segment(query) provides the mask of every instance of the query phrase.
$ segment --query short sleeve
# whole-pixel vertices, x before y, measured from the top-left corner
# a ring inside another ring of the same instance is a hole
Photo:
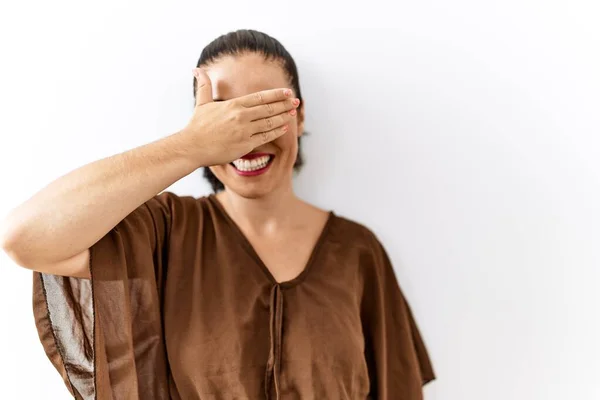
[[[35,322],[42,345],[51,362],[61,375],[68,389],[75,399],[113,400],[124,399],[169,399],[167,365],[161,318],[161,299],[168,249],[168,239],[171,222],[171,209],[178,196],[169,192],[162,192],[137,208],[90,248],[90,280],[33,272],[33,306]]]
[[[369,398],[381,400],[419,400],[423,399],[422,386],[436,378],[427,350],[410,307],[401,290],[388,255],[379,241],[371,234],[371,254],[364,269],[364,289],[361,301],[361,316],[365,338],[365,352],[371,385]]]

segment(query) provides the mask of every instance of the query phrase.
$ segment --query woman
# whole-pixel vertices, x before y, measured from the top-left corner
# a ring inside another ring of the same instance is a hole
[[[402,295],[384,248],[368,228],[296,198],[292,188],[293,171],[301,166],[300,139],[304,129],[304,109],[295,62],[279,42],[258,31],[242,30],[219,37],[204,49],[194,71],[195,112],[187,126],[179,132],[150,144],[88,164],[56,180],[11,213],[4,225],[3,246],[18,264],[34,270],[34,309],[39,335],[47,354],[76,399],[422,399],[421,386],[434,378],[429,359],[408,305]],[[206,197],[179,196],[163,190],[201,166],[217,193]]]

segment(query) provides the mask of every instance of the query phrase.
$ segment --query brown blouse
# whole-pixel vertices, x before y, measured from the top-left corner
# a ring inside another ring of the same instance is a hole
[[[214,195],[198,198],[163,192],[136,209],[91,248],[90,267],[92,279],[71,278],[34,272],[33,302],[35,321],[45,351],[75,399],[148,399],[211,399],[216,400],[259,399],[349,399],[422,400],[422,385],[434,379],[430,360],[409,307],[402,294],[386,252],[370,229],[332,213],[303,272],[293,280],[278,283]]]

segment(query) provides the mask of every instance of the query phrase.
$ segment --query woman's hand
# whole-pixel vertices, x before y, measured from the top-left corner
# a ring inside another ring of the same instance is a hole
[[[203,165],[215,165],[226,164],[249,153],[255,148],[265,143],[272,141],[286,133],[288,129],[288,124],[294,117],[300,101],[293,97],[292,89],[282,88],[262,91],[226,101],[213,102],[210,77],[201,69],[197,68],[193,71],[197,81],[196,103],[193,115],[187,126],[180,133],[187,135],[196,147],[197,153],[202,155]]]

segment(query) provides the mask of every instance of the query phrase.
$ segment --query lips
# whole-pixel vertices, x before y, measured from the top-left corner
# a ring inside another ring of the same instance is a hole
[[[275,156],[267,153],[251,153],[230,163],[230,165],[238,175],[246,177],[261,175],[268,170]]]

